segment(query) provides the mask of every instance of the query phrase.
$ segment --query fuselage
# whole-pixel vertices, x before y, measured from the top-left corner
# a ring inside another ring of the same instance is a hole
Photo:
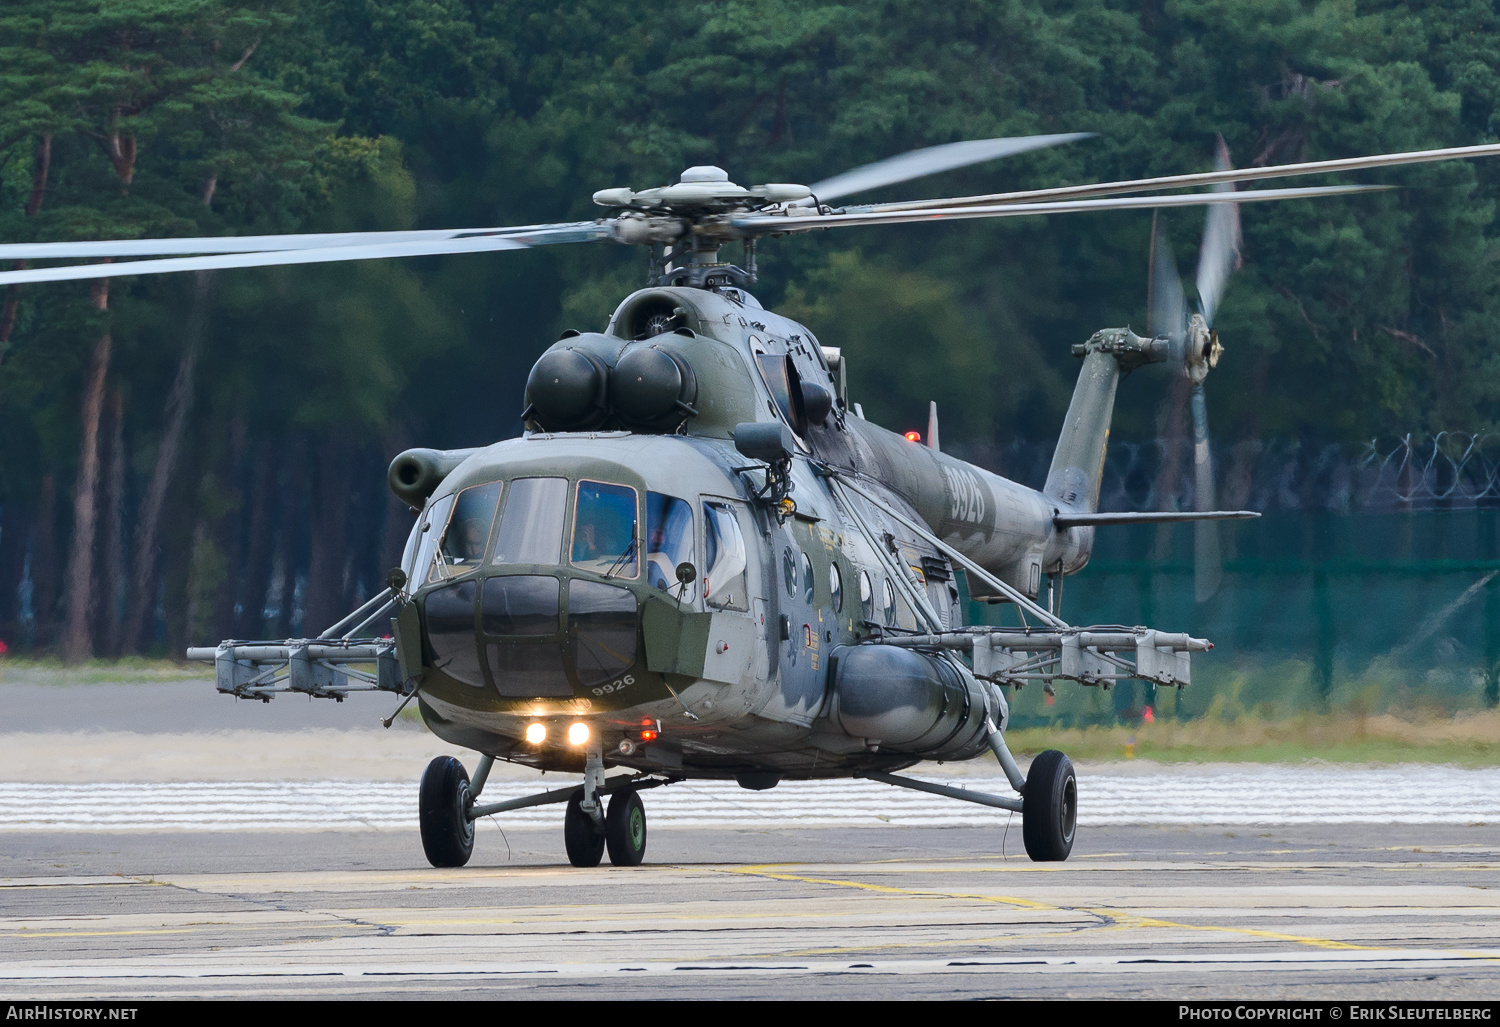
[[[877,635],[959,627],[963,620],[955,566],[912,526],[913,522],[1024,593],[1035,597],[1045,574],[1076,571],[1088,559],[1090,529],[1055,530],[1056,500],[857,418],[847,406],[838,354],[823,350],[805,327],[766,311],[736,290],[650,289],[626,299],[603,334],[569,334],[539,361],[529,390],[526,435],[450,458],[420,514],[403,562],[412,595],[396,631],[403,663],[419,681],[420,710],[434,732],[455,744],[548,769],[579,769],[583,754],[565,741],[566,727],[582,719],[597,734],[608,762],[693,776],[821,776],[908,765],[932,751],[956,759],[984,752],[983,717],[1004,722],[1004,698],[993,684],[936,682],[927,752],[850,731],[859,718],[830,707],[838,659]],[[765,468],[735,450],[735,426],[777,419],[794,429],[790,515],[764,498]],[[845,475],[877,503],[834,485],[829,469]],[[540,724],[546,739],[528,743],[525,729]],[[964,674],[938,663],[934,675]]]

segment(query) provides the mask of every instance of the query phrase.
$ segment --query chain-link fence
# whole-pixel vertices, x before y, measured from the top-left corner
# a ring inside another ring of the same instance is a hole
[[[1194,660],[1194,685],[1177,696],[1134,684],[1110,692],[1061,686],[1054,701],[1031,689],[1016,698],[1017,723],[1101,723],[1138,718],[1147,704],[1165,716],[1285,716],[1329,710],[1451,713],[1497,705],[1500,661],[1500,436],[1448,433],[1346,446],[1263,441],[1216,448],[1217,507],[1261,509],[1262,519],[1218,524],[1222,560],[1211,569],[1195,566],[1193,525],[1100,527],[1091,565],[1064,585],[1063,614],[1071,622],[1141,624],[1208,637],[1217,649]],[[1101,505],[1106,510],[1192,509],[1193,475],[1187,446],[1124,443],[1110,446]],[[1044,479],[1051,446],[1017,446],[1004,454],[1008,474],[1034,486]],[[1207,601],[1195,600],[1195,580],[1223,575]],[[998,608],[976,607],[973,616],[992,620]]]

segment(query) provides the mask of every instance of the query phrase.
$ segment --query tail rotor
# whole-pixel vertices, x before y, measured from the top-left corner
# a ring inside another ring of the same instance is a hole
[[[1165,337],[1171,346],[1174,364],[1180,366],[1191,389],[1190,405],[1193,423],[1194,506],[1197,511],[1209,511],[1215,508],[1214,481],[1204,382],[1224,351],[1212,323],[1230,275],[1240,266],[1240,221],[1236,202],[1211,205],[1206,217],[1195,284],[1199,295],[1199,311],[1190,314],[1176,262],[1164,228],[1154,218],[1149,269],[1148,329],[1156,337]],[[1207,520],[1195,522],[1195,601],[1204,603],[1214,595],[1222,582],[1222,556],[1217,522]],[[1227,171],[1231,167],[1227,147],[1220,136],[1215,159],[1216,170]],[[1232,190],[1232,183],[1214,186],[1216,191]]]

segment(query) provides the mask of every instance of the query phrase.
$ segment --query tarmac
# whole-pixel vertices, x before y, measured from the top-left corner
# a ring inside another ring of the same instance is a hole
[[[71,686],[0,684],[0,815],[0,921],[0,1000],[307,997],[312,998],[1052,998],[1490,1000],[1500,998],[1500,843],[1493,771],[1414,768],[1081,766],[1081,828],[1070,861],[1035,865],[1023,855],[1019,818],[934,798],[884,815],[869,801],[843,819],[816,814],[839,805],[817,788],[645,795],[652,825],[644,867],[568,867],[558,825],[540,820],[483,820],[471,865],[454,871],[428,867],[410,816],[420,764],[446,747],[412,725],[383,733],[364,726],[374,708],[345,708],[309,730],[286,711],[247,725],[236,703],[173,685]],[[332,830],[337,795],[360,793],[370,808],[346,805]],[[495,788],[530,788],[525,774],[497,775]],[[975,767],[971,784],[989,786],[995,767]],[[119,723],[143,704],[158,703],[149,717]]]
[[[1500,995],[1500,843],[1493,828],[1345,826],[1334,832],[1306,826],[1256,832],[1203,828],[1104,828],[1086,832],[1067,864],[1031,864],[997,828],[677,828],[652,832],[644,867],[579,870],[566,865],[558,831],[485,829],[472,865],[455,871],[428,868],[412,832],[9,833],[0,862],[0,999],[243,997],[374,998],[1159,998],[1176,1000],[1355,999],[1494,999]]]

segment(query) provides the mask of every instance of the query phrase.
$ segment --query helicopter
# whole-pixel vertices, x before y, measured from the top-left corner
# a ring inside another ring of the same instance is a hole
[[[1071,134],[955,142],[905,153],[808,186],[778,182],[742,188],[717,166],[690,167],[670,186],[596,191],[597,220],[500,228],[0,245],[0,259],[112,258],[117,262],[0,272],[0,284],[469,252],[603,241],[651,247],[648,285],[623,299],[601,331],[568,330],[535,361],[526,384],[523,435],[474,449],[404,451],[389,466],[388,485],[417,515],[402,558],[381,592],[315,638],[223,641],[185,654],[214,665],[218,692],[267,702],[285,691],[341,701],[353,690],[383,690],[410,704],[439,739],[480,754],[473,775],[453,756],[434,758],[419,782],[420,836],[430,864],[457,868],[471,860],[477,819],[540,804],[564,804],[564,847],[573,866],[640,865],[648,836],[642,792],[692,779],[733,780],[748,790],[813,778],[862,778],[1022,814],[1024,847],[1033,861],[1065,861],[1076,839],[1077,774],[1064,752],[1045,750],[1022,772],[1006,744],[1010,690],[1062,681],[1106,689],[1129,678],[1182,689],[1209,640],[1143,626],[1069,624],[1061,616],[1062,581],[1088,564],[1097,528],[1121,524],[1258,517],[1253,511],[1099,512],[1102,470],[1118,381],[1143,366],[1162,363],[1192,386],[1198,473],[1208,458],[1203,384],[1224,350],[1211,323],[1236,251],[1236,214],[1241,204],[1367,192],[1384,186],[1348,185],[1234,191],[1241,182],[1500,154],[1499,144],[1237,169],[1096,184],[868,205],[834,205],[846,196],[1086,136]],[[1209,208],[1197,282],[1201,308],[1190,314],[1172,260],[1154,251],[1148,335],[1111,327],[1070,348],[1082,365],[1044,486],[1031,489],[943,452],[935,404],[925,439],[876,426],[847,392],[849,354],[820,344],[810,328],[764,308],[753,293],[759,239],[856,226],[1200,205]],[[900,774],[925,760],[964,761],[993,753],[1015,794],[997,795]],[[582,776],[581,783],[495,803],[480,801],[496,760]],[[959,578],[969,599],[1009,606],[1015,626],[965,625]],[[743,245],[744,267],[724,259],[730,242]]]

